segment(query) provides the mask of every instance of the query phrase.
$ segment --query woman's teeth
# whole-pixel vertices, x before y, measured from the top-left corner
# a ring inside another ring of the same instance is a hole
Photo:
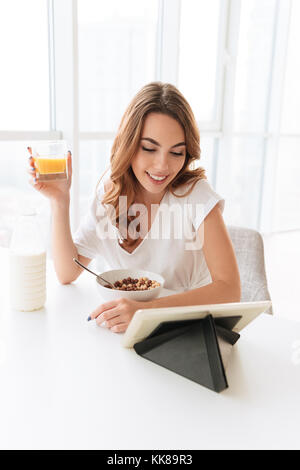
[[[166,176],[160,177],[153,175],[150,173],[146,172],[151,178],[157,181],[162,181],[168,177]]]

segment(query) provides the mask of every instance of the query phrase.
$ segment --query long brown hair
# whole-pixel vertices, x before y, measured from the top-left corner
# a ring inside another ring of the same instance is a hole
[[[131,168],[131,162],[138,150],[142,133],[143,126],[146,116],[150,113],[159,113],[167,115],[173,118],[180,124],[184,131],[186,144],[186,158],[182,168],[173,180],[169,184],[166,189],[177,197],[184,197],[189,194],[198,180],[206,178],[204,169],[200,167],[192,170],[193,163],[200,159],[201,152],[200,147],[200,135],[194,115],[189,104],[179,90],[173,84],[158,82],[151,82],[143,87],[134,97],[127,108],[123,116],[111,150],[110,163],[111,173],[110,177],[112,184],[102,198],[102,204],[108,204],[114,208],[116,218],[111,222],[118,227],[121,214],[119,210],[119,196],[127,196],[127,211],[134,202],[138,189],[138,182]],[[185,194],[179,195],[174,192],[175,189],[188,183],[193,183]],[[126,238],[123,243],[129,247],[136,242]],[[127,220],[131,222],[132,218],[127,216]]]

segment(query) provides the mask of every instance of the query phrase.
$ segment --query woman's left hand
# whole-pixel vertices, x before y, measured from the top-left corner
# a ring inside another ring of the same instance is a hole
[[[106,327],[110,328],[112,332],[118,333],[126,331],[127,328],[134,314],[138,309],[149,308],[150,306],[143,302],[135,301],[125,298],[121,298],[119,299],[113,300],[102,304],[96,309],[92,312],[88,319],[91,320],[95,319],[97,324],[100,325],[105,321],[106,323]]]

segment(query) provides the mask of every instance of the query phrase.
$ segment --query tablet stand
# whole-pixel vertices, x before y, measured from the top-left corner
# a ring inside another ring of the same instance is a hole
[[[221,392],[228,387],[224,366],[218,340],[218,336],[224,341],[232,345],[239,339],[240,335],[232,330],[241,317],[227,317],[218,319],[214,319],[210,313],[203,319],[178,321],[172,322],[163,322],[144,340],[135,344],[134,349],[138,354],[147,359],[206,387],[217,392]]]

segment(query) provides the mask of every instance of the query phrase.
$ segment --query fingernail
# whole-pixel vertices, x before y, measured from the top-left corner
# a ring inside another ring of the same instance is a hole
[[[87,321],[90,321],[92,319],[90,315],[87,319]]]

